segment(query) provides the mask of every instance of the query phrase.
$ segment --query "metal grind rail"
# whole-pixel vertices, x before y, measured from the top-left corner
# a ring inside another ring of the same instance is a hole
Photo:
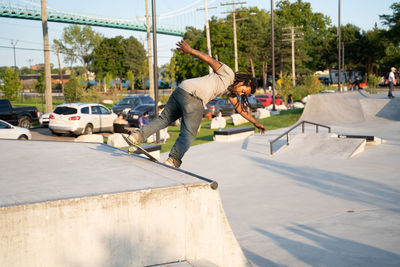
[[[303,120],[299,122],[293,126],[285,132],[270,142],[270,155],[273,155],[273,144],[280,139],[286,135],[286,145],[289,145],[289,133],[293,130],[297,128],[298,126],[302,125],[302,132],[304,135],[305,128],[305,124],[309,124],[317,126],[316,127],[316,133],[319,133],[319,127],[327,128],[329,133],[331,133],[331,127],[317,123],[312,122]]]

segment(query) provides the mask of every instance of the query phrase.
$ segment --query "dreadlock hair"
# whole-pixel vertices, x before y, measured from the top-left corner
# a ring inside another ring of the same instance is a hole
[[[229,92],[230,92],[228,96],[231,97],[238,97],[240,96],[234,93],[233,92],[233,88],[238,84],[242,82],[244,86],[248,86],[251,87],[251,94],[254,94],[256,90],[257,84],[257,79],[253,77],[250,73],[244,72],[236,72],[235,75],[234,83],[228,87]],[[240,104],[243,110],[245,110],[249,107],[249,103],[247,95],[242,95],[240,98]]]

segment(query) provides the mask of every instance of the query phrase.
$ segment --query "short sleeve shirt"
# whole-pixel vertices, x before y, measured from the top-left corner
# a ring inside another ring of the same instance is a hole
[[[390,72],[389,77],[389,82],[394,82],[395,80],[395,76],[393,72]]]
[[[179,86],[181,88],[191,94],[199,98],[203,101],[203,105],[205,105],[211,100],[216,97],[228,94],[228,87],[233,84],[235,75],[231,68],[224,64],[222,64],[220,68],[212,73],[208,75],[183,81]]]

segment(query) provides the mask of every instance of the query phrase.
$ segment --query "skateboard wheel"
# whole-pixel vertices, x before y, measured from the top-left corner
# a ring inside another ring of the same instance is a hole
[[[128,153],[133,153],[135,150],[135,148],[131,146],[128,148]]]

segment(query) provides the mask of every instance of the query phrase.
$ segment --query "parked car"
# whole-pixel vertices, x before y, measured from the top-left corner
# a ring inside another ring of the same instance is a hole
[[[139,95],[141,96],[133,96],[122,98],[112,109],[113,112],[117,114],[121,112],[123,115],[127,115],[129,111],[140,105],[145,104],[155,104],[153,99],[149,96],[143,95]]]
[[[149,114],[149,119],[151,120],[155,118],[155,105],[153,104],[142,104],[133,109],[134,110],[129,111],[126,117],[126,119],[129,123],[129,125],[135,127],[139,127],[139,118],[146,112],[150,113]]]
[[[49,123],[49,117],[51,113],[43,113],[45,114],[40,114],[39,121],[39,122],[42,127],[48,127]]]
[[[74,135],[91,134],[95,132],[113,131],[113,122],[117,115],[101,104],[93,103],[69,103],[65,104],[62,104],[56,107],[49,117],[50,121],[49,128],[53,134],[58,135],[65,133],[73,133]]]
[[[255,98],[256,98],[262,103],[263,107],[267,107],[272,104],[272,95],[270,94],[259,94],[261,95],[256,95]],[[275,105],[280,105],[284,102],[283,101],[281,98],[277,97],[275,97]]]
[[[256,97],[252,95],[248,95],[249,107],[251,112],[255,112],[258,108],[262,108],[264,107],[261,101],[256,98]]]
[[[39,113],[37,108],[33,106],[26,107],[22,107],[14,108],[8,99],[0,99],[0,119],[5,121],[13,125],[29,129],[33,122],[37,122],[39,119]]]
[[[28,129],[15,126],[14,126],[7,122],[2,120],[0,120],[0,138],[9,139],[13,139],[28,140],[32,139],[31,133]]]
[[[217,97],[211,100],[207,103],[205,108],[204,111],[204,115],[208,114],[209,113],[213,116],[214,116],[218,115],[215,112],[216,108],[216,104],[220,99],[221,98]]]
[[[234,107],[230,101],[225,99],[220,99],[216,102],[215,107],[215,114],[217,117],[220,112],[222,116],[228,116],[232,115],[236,112]]]

